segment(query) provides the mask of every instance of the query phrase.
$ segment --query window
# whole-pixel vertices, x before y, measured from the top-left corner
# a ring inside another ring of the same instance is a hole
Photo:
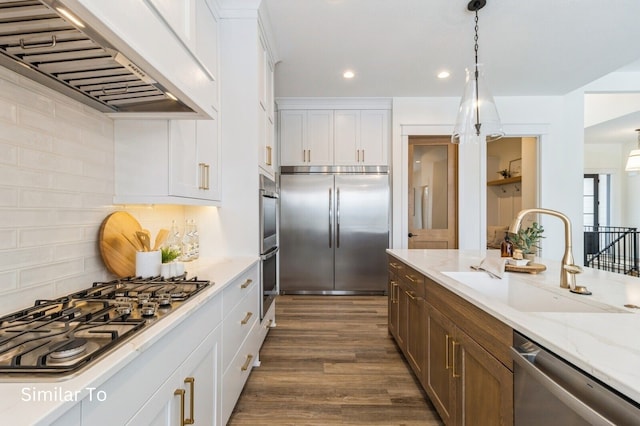
[[[610,226],[610,174],[585,174],[583,184],[583,216],[584,226]]]

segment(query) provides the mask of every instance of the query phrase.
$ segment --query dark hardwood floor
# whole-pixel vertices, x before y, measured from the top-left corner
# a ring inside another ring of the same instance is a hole
[[[287,295],[278,297],[276,304],[277,327],[270,330],[260,353],[262,366],[254,368],[230,419],[230,425],[442,425],[440,418],[419,385],[387,330],[387,296],[305,296]]]

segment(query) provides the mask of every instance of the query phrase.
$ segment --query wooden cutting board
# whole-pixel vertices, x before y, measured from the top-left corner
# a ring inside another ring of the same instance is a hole
[[[141,231],[142,227],[136,219],[127,212],[119,211],[108,215],[101,225],[99,232],[99,247],[101,255],[106,266],[109,271],[119,277],[126,277],[135,275],[136,241],[136,231]]]

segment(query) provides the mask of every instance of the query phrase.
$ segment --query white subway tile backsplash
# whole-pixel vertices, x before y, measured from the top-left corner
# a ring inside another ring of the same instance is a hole
[[[1,295],[2,303],[0,314],[8,314],[18,309],[34,305],[35,300],[42,299],[52,299],[57,295],[62,293],[55,293],[56,286],[52,283],[49,283],[44,285],[22,288]]]
[[[58,125],[52,113],[49,112],[45,113],[21,106],[18,108],[17,115],[17,120],[19,125],[40,130],[49,133],[53,133],[52,130],[56,129],[57,125]]]
[[[21,249],[4,250],[0,256],[0,271],[9,271],[14,270],[18,271],[23,268],[30,267],[51,262],[53,258],[53,247],[42,244],[44,246]]]
[[[17,248],[17,231],[14,229],[6,229],[4,230],[0,229],[0,250],[14,249]]]
[[[10,271],[8,272],[0,273],[0,294],[1,294],[13,291],[17,288],[17,271]]]
[[[25,90],[24,86],[19,78],[7,79],[6,73],[2,73],[0,76],[0,97],[10,102],[27,106],[32,109],[51,116],[53,115],[54,107],[54,101],[48,97],[30,90]],[[30,80],[23,79],[22,82]]]
[[[18,190],[14,188],[8,188],[0,187],[0,207],[18,207]]]
[[[0,120],[4,122],[16,123],[17,119],[17,106],[12,102],[5,99],[0,99]]]
[[[54,248],[54,257],[55,261],[73,259],[85,256],[99,255],[98,250],[97,233],[93,239],[85,239],[84,229],[80,228],[82,232],[80,240],[73,242],[56,244]],[[102,265],[103,269],[104,265]]]
[[[57,226],[53,228],[32,228],[24,229],[19,231],[19,246],[24,248],[29,247],[36,247],[41,246],[45,242],[49,244],[67,243],[72,241],[79,242],[83,240],[83,229],[80,227],[61,227]]]
[[[0,139],[13,143],[23,148],[32,148],[44,151],[51,151],[53,144],[53,135],[36,130],[19,126],[21,125],[1,123],[0,125],[2,130],[0,133]]]
[[[17,164],[17,156],[18,150],[17,146],[0,141],[0,163],[9,164]]]
[[[82,206],[81,194],[65,192],[58,192],[42,190],[22,190],[20,205],[24,207],[47,207],[51,208],[55,207],[66,208],[77,208]]]
[[[60,190],[69,191],[73,191],[83,193],[90,193],[109,194],[113,195],[114,191],[114,184],[113,177],[105,178],[99,178],[87,176],[77,176],[65,174],[54,174],[52,177],[52,187]]]
[[[42,171],[29,170],[13,166],[9,166],[0,164],[0,182],[2,182],[6,185],[18,188],[50,188],[52,179],[51,175],[40,172]]]
[[[82,161],[78,159],[36,150],[28,149],[23,149],[20,153],[20,165],[24,167],[33,169],[78,175],[82,173]]]
[[[32,209],[18,208],[16,209],[0,209],[0,229],[4,229],[9,228],[18,229],[26,227],[56,226],[56,211],[48,209]]]
[[[82,258],[49,264],[45,264],[30,268],[21,270],[18,279],[18,287],[27,287],[39,284],[48,283],[53,283],[53,281],[66,277],[77,275],[84,272],[84,262]]]

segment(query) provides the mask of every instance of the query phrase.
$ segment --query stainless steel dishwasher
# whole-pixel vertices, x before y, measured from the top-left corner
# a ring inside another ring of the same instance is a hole
[[[516,426],[530,425],[640,425],[640,406],[621,395],[614,390],[548,351],[519,333],[514,332],[514,344],[512,350],[512,355],[514,362],[514,418]]]

